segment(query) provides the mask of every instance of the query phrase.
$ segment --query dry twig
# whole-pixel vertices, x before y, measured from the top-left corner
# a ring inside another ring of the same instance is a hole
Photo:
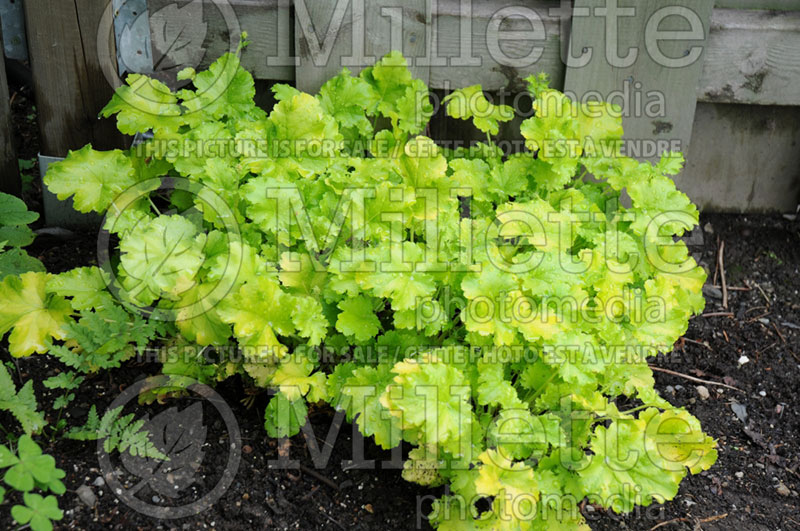
[[[341,489],[339,485],[330,479],[321,474],[314,470],[301,464],[299,468],[304,473],[309,475],[331,487],[337,491]]]
[[[650,368],[655,371],[664,373],[683,378],[694,382],[724,387],[744,393],[745,392],[741,389],[719,382],[701,379],[686,374],[655,366],[649,365]]]
[[[772,324],[776,332],[784,344],[786,343],[786,339],[785,338],[775,323],[776,322],[772,322]]]
[[[732,317],[735,315],[731,312],[710,312],[712,313],[706,313],[700,315],[703,317]]]
[[[727,287],[728,291],[750,291],[753,289],[748,287],[734,286],[729,286]],[[721,290],[721,286],[715,285],[710,286],[716,288]]]
[[[722,519],[727,517],[729,513],[723,513],[725,514],[716,515],[706,518],[700,519],[684,517],[675,518],[660,523],[652,527],[649,531],[653,531],[662,527],[673,523],[684,522],[689,522],[693,521],[698,524],[703,523],[707,523]]]
[[[722,304],[723,308],[728,309],[728,293],[725,270],[724,263],[724,253],[725,243],[723,239],[720,243],[718,255],[718,261],[722,291],[723,296],[722,300]]]

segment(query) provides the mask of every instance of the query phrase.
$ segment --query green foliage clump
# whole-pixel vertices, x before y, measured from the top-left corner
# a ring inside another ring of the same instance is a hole
[[[34,531],[49,531],[53,529],[52,522],[63,519],[63,512],[59,509],[56,495],[63,495],[67,491],[61,480],[65,475],[64,471],[56,467],[55,459],[51,456],[44,454],[38,444],[28,435],[24,435],[17,441],[17,450],[13,451],[4,445],[0,445],[0,470],[5,470],[3,480],[8,487],[21,493],[24,503],[15,505],[11,509],[12,518],[20,525],[29,524]],[[5,488],[0,487],[0,504],[4,503],[7,492]],[[36,489],[43,493],[50,492],[55,495],[44,496],[31,492]]]
[[[529,78],[535,113],[520,126],[527,151],[504,154],[492,138],[514,115],[508,107],[491,105],[478,85],[455,91],[446,98],[450,116],[471,121],[488,136],[485,142],[450,149],[423,134],[433,110],[426,86],[412,77],[402,56],[394,51],[356,77],[344,70],[312,96],[285,85],[274,86],[277,103],[269,113],[254,105],[255,84],[234,53],[224,55],[203,73],[184,72],[194,87],[172,92],[159,81],[132,74],[104,111],[127,135],[152,131],[154,138],[127,151],[98,152],[88,145],[50,168],[44,183],[62,199],[72,197],[77,209],[105,214],[105,228],[119,240],[114,259],[104,266],[57,275],[36,272],[7,278],[0,286],[0,334],[12,329],[9,348],[14,356],[49,352],[83,373],[116,366],[155,337],[178,336],[177,342],[221,353],[237,350],[242,356],[197,357],[166,363],[171,373],[221,380],[238,373],[252,386],[275,390],[264,424],[272,437],[296,435],[305,421],[306,404],[324,401],[344,411],[362,432],[387,449],[407,441],[413,448],[403,477],[427,485],[450,484],[429,518],[440,529],[584,529],[578,505],[585,499],[620,512],[675,497],[681,478],[712,466],[717,446],[687,410],[673,407],[659,396],[646,358],[668,350],[685,331],[689,317],[705,307],[701,291],[706,275],[677,238],[698,223],[698,211],[670,178],[682,168],[682,156],[669,152],[655,165],[624,157],[620,113],[605,103],[576,104],[540,77]],[[122,314],[144,310],[150,321]],[[95,413],[91,430],[102,425]]]

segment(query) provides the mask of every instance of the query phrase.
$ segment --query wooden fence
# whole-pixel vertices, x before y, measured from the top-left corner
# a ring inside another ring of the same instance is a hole
[[[242,55],[243,64],[266,88],[272,81],[293,82],[302,90],[313,91],[344,65],[356,72],[392,49],[401,49],[411,62],[413,73],[442,95],[453,88],[480,83],[498,98],[512,98],[524,90],[524,78],[531,73],[548,72],[553,85],[579,98],[595,95],[620,98],[627,105],[624,123],[627,139],[642,146],[679,147],[687,153],[688,166],[679,178],[679,186],[705,209],[744,211],[795,211],[800,185],[800,0],[562,0],[148,0],[151,57],[160,65],[186,62],[186,48],[193,43],[204,51],[201,67],[238,42],[238,32],[247,31],[251,42]],[[121,143],[108,121],[97,121],[94,116],[111,95],[108,72],[117,68],[114,31],[98,31],[113,22],[114,8],[104,0],[25,0],[29,52],[35,80],[44,155],[59,156],[88,142],[104,148]],[[431,126],[439,137],[468,140],[474,135],[469,127],[437,116]],[[608,9],[617,6],[625,11],[608,31]],[[501,132],[506,139],[514,140],[518,121]],[[167,34],[169,28],[179,28],[180,47]],[[618,64],[609,65],[608,52],[613,51]],[[200,9],[202,19],[188,20]],[[607,42],[607,33],[618,37]]]

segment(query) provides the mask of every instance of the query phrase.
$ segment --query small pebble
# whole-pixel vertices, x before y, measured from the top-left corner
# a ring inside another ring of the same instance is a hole
[[[749,362],[750,361],[748,357],[746,355],[742,355],[738,360],[738,363],[740,366],[745,364]]]
[[[76,491],[77,496],[83,503],[89,507],[94,507],[97,503],[97,498],[90,487],[86,485],[81,485]]]
[[[162,501],[161,500],[158,496],[153,496],[152,498],[152,502],[156,504],[158,504]]]
[[[675,393],[675,389],[673,386],[669,385],[666,387],[666,391],[669,393],[674,395]]]
[[[371,504],[366,504],[364,507],[366,511],[373,515],[374,511],[374,510]]]
[[[739,403],[733,402],[731,404],[731,408],[734,413],[738,419],[742,422],[746,424],[747,422],[747,411],[745,405]]]
[[[768,318],[761,318],[757,320],[763,324],[768,325],[770,321],[769,320]]]
[[[105,485],[105,481],[103,478],[98,476],[94,481],[93,484],[95,486],[100,487]]]
[[[740,471],[735,473],[735,476],[740,479],[744,477],[744,473]]]
[[[704,386],[701,385],[696,387],[697,392],[701,399],[703,400],[707,400],[710,396],[709,390]]]
[[[784,484],[785,483],[780,482],[776,489],[778,493],[779,494],[783,496],[789,496],[791,493],[790,489]]]
[[[761,390],[760,392],[759,390],[759,395],[762,397],[766,397],[767,395],[767,393],[765,391]]]
[[[715,287],[707,285],[703,287],[703,293],[707,296],[712,297],[716,299],[723,299],[723,294],[721,290]]]

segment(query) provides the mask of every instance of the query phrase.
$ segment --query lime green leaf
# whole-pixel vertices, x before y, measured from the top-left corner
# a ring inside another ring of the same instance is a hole
[[[205,259],[203,251],[206,235],[198,233],[197,227],[187,219],[178,215],[161,216],[140,224],[121,239],[119,246],[121,252],[120,273],[122,284],[130,297],[139,304],[148,305],[160,297],[176,298],[193,287],[197,281],[197,274]]]
[[[348,420],[355,422],[362,434],[374,437],[376,443],[385,449],[395,448],[400,442],[402,433],[399,419],[395,416],[382,404],[381,396],[386,387],[393,381],[392,364],[382,363],[375,367],[347,368],[338,376],[342,380],[341,391],[334,405],[338,408],[346,411]],[[335,389],[331,389],[331,394],[335,396]]]
[[[464,384],[464,375],[457,369],[444,363],[430,355],[424,355],[419,359],[407,359],[396,364],[392,370],[395,374],[394,382],[381,397],[381,403],[390,410],[391,414],[399,418],[403,429],[418,432],[416,443],[434,445],[456,456],[464,455],[469,450],[473,432],[471,404],[468,402],[469,390]]]
[[[217,311],[222,321],[234,325],[234,333],[241,344],[263,352],[264,356],[278,356],[281,352],[281,344],[276,335],[288,336],[295,331],[290,312],[284,308],[291,302],[291,297],[282,291],[277,281],[265,276],[261,276],[244,284],[238,291],[225,298],[218,306]]]
[[[120,131],[132,136],[138,133],[144,133],[151,130],[157,133],[164,131],[175,131],[181,124],[181,110],[176,97],[171,92],[168,87],[158,80],[139,74],[131,74],[126,79],[126,84],[118,88],[112,99],[103,109],[100,114],[105,118],[117,114],[117,126]]]
[[[374,312],[372,299],[364,296],[359,296],[341,301],[338,306],[341,311],[336,322],[336,329],[346,335],[354,336],[357,341],[362,342],[374,337],[379,331],[381,327],[380,322]]]
[[[505,105],[495,106],[487,100],[480,85],[474,85],[461,89],[457,89],[448,95],[443,101],[447,106],[447,112],[450,117],[464,120],[472,119],[475,126],[483,132],[493,135],[498,134],[500,122],[506,122],[512,120],[514,116],[513,108]]]
[[[281,391],[273,396],[268,405],[265,411],[265,428],[269,436],[275,438],[292,437],[300,432],[301,427],[305,424],[307,417],[307,411],[305,400],[301,398],[290,400]]]
[[[46,291],[64,297],[71,297],[70,302],[73,309],[78,310],[103,308],[113,304],[113,299],[107,288],[109,281],[107,273],[97,267],[80,267],[64,273],[50,276],[47,282]]]
[[[104,152],[93,150],[90,144],[76,151],[70,151],[65,159],[50,165],[44,178],[45,185],[62,200],[74,195],[74,207],[81,212],[96,212],[103,213],[117,196],[137,182],[131,161],[120,149]]]
[[[62,326],[68,322],[71,311],[70,303],[58,295],[46,295],[47,273],[29,272],[18,277],[12,276],[6,277],[0,284],[0,334],[4,334],[13,328],[9,338],[9,352],[17,358],[35,353],[47,353],[50,338],[64,339],[65,335]]]

